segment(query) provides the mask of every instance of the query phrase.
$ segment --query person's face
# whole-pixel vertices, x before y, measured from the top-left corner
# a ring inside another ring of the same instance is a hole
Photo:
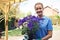
[[[37,15],[41,16],[43,13],[43,6],[41,4],[37,4],[35,7],[35,12],[36,10]]]

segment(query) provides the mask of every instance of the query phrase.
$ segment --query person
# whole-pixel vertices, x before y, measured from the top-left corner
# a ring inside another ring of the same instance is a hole
[[[36,36],[37,40],[39,38],[41,38],[41,40],[47,40],[52,37],[52,32],[53,30],[52,23],[51,19],[43,15],[43,12],[44,8],[42,3],[38,2],[39,3],[36,3],[34,7],[37,15],[37,18],[39,18],[39,23],[40,27],[38,31],[36,32]]]

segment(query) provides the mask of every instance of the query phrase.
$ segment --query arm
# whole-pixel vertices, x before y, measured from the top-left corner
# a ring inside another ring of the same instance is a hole
[[[47,26],[47,31],[48,31],[46,36],[41,39],[43,40],[47,40],[52,37],[52,33],[53,29],[52,24],[52,22],[49,18]]]
[[[47,35],[46,36],[41,39],[43,40],[47,40],[52,37],[52,32],[53,31],[49,30]]]

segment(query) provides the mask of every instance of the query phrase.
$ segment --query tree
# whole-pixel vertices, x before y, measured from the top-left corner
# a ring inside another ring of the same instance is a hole
[[[58,25],[60,18],[60,16],[58,15],[55,16],[57,20],[57,23],[56,24]]]

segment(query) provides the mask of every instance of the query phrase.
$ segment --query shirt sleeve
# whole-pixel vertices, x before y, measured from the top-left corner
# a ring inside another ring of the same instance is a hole
[[[49,30],[53,30],[51,18],[50,20],[49,18],[47,28]]]

